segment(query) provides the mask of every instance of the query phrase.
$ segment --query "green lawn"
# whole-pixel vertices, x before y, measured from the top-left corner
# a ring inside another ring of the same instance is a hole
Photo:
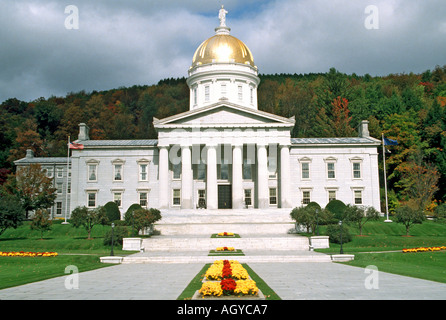
[[[63,225],[59,222],[54,223],[51,230],[45,233],[43,239],[40,239],[40,231],[30,230],[30,222],[25,222],[22,226],[16,229],[8,229],[0,238],[0,251],[30,251],[39,252],[48,251],[57,252],[59,256],[53,257],[0,257],[0,289],[11,287],[42,280],[54,277],[66,275],[65,268],[70,265],[76,266],[80,272],[106,267],[111,265],[100,263],[99,256],[110,255],[111,247],[103,245],[103,240],[105,233],[112,227],[99,225],[94,227],[92,231],[92,239],[87,239],[87,232],[83,229],[77,229],[70,225]],[[114,255],[128,255],[129,252],[121,250],[121,246],[114,247]]]
[[[402,248],[408,248],[438,246],[446,246],[446,225],[427,220],[420,225],[414,225],[410,231],[410,236],[405,236],[405,228],[400,224],[394,222],[385,224],[382,220],[377,222],[369,222],[365,225],[362,236],[359,236],[358,228],[350,227],[350,232],[353,236],[353,241],[343,244],[343,250],[345,254],[355,254],[355,259],[344,264],[361,267],[366,267],[369,265],[375,265],[381,271],[446,283],[446,251],[419,253],[402,253]],[[327,253],[340,253],[340,245],[330,243],[330,248],[316,251]],[[321,233],[325,229],[321,227]]]

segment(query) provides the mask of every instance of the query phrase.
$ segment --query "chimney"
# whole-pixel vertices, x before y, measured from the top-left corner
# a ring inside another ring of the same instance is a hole
[[[370,137],[369,131],[368,128],[369,121],[367,120],[362,120],[360,124],[358,129],[359,137],[366,138]]]
[[[84,123],[80,123],[79,126],[79,133],[78,140],[89,140],[89,127]]]
[[[26,158],[29,159],[30,159],[34,158],[34,154],[33,150],[29,149],[27,149],[26,152]]]

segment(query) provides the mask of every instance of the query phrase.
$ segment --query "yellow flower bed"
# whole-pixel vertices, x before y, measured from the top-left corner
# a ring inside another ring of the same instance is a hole
[[[251,280],[239,280],[237,281],[236,282],[236,288],[233,292],[237,295],[255,295],[257,294],[259,290],[256,285],[255,281]]]
[[[22,251],[18,252],[6,252],[0,251],[0,256],[7,257],[53,257],[59,255],[55,252],[26,252]]]
[[[235,250],[234,247],[218,247],[217,246],[216,251],[233,251]]]
[[[204,282],[199,292],[204,296],[221,296],[223,293],[223,291],[219,282]]]
[[[220,236],[234,236],[234,233],[230,232],[221,232],[216,235]]]
[[[257,295],[259,291],[254,280],[248,279],[249,277],[248,273],[244,267],[236,260],[225,260],[227,265],[228,261],[232,270],[231,279],[239,279],[235,281],[236,286],[233,292],[234,295]],[[213,296],[218,297],[223,295],[222,283],[228,280],[227,278],[222,281],[222,271],[224,264],[224,260],[216,260],[208,269],[205,275],[205,279],[210,280],[219,280],[217,281],[207,281],[203,283],[201,288],[199,292],[203,297],[208,296]]]
[[[205,278],[208,280],[221,280],[222,276],[223,260],[216,260],[208,269],[205,274]],[[248,279],[249,277],[248,273],[244,267],[237,261],[235,260],[230,260],[231,270],[232,268],[232,278],[237,279]]]
[[[403,253],[407,253],[422,252],[428,252],[446,250],[446,246],[439,246],[435,247],[422,247],[406,249],[402,249]]]

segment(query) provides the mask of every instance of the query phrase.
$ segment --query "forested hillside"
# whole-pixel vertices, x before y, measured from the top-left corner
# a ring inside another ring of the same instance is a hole
[[[389,201],[391,205],[411,199],[425,203],[429,210],[437,204],[446,200],[446,95],[446,66],[436,67],[421,74],[393,74],[381,77],[345,75],[332,68],[328,73],[298,75],[294,74],[260,75],[261,81],[258,91],[259,109],[286,117],[295,116],[296,124],[292,132],[292,137],[327,137],[356,136],[358,123],[364,119],[369,120],[369,129],[372,136],[380,140],[382,132],[388,138],[398,141],[398,145],[386,148],[391,152],[386,155],[389,190]],[[91,93],[83,92],[69,93],[63,97],[39,98],[29,103],[12,98],[1,103],[0,118],[0,184],[8,170],[14,170],[13,161],[25,156],[26,149],[32,148],[37,156],[66,156],[68,135],[73,141],[78,136],[78,123],[85,122],[90,128],[90,138],[95,139],[128,139],[157,138],[152,123],[153,117],[162,118],[188,110],[189,104],[189,91],[185,78],[161,80],[156,86],[136,86]],[[380,172],[382,180],[382,156],[380,148]]]

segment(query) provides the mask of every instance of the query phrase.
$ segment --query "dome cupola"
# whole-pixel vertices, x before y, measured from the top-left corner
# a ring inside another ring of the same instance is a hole
[[[215,30],[215,35],[202,42],[195,52],[189,72],[189,76],[187,82],[191,91],[190,100],[190,110],[217,102],[220,100],[226,100],[241,105],[257,109],[257,87],[260,81],[258,77],[258,70],[254,62],[253,55],[247,46],[240,40],[230,34],[230,28],[226,26],[226,16],[227,12],[222,5],[219,14],[220,25]]]

